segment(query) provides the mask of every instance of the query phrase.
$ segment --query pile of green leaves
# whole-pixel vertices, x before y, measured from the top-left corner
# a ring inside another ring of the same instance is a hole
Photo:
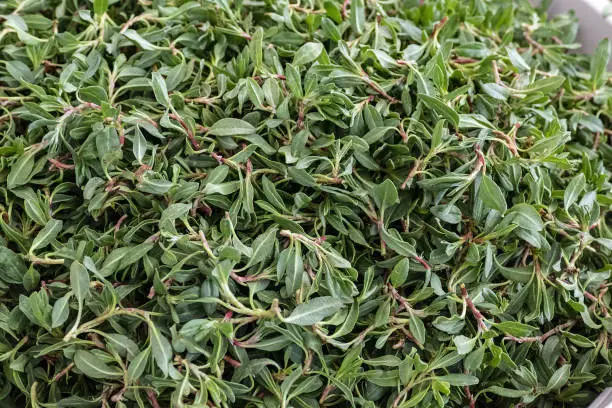
[[[0,390],[1,407],[282,407],[575,407],[587,405],[612,379],[611,358],[612,183],[612,79],[608,72],[609,42],[604,40],[592,57],[575,53],[576,20],[569,15],[550,19],[526,0],[323,0],[281,1],[201,0],[0,0]]]

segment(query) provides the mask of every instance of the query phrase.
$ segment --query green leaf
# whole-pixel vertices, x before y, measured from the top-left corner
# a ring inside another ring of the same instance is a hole
[[[460,335],[453,338],[453,342],[456,348],[459,355],[464,355],[469,353],[474,347],[478,339],[477,337],[473,338],[469,338],[463,335]]]
[[[161,334],[155,325],[151,322],[149,325],[149,336],[153,358],[164,375],[167,376],[169,372],[169,366],[172,355],[172,347],[166,337]]]
[[[43,248],[50,244],[58,236],[62,229],[63,223],[61,220],[51,219],[47,223],[38,233],[34,239],[31,246],[29,251],[31,255],[33,253],[38,249]]]
[[[301,98],[303,94],[301,75],[299,71],[294,65],[288,64],[286,67],[286,84],[292,94],[296,97]]]
[[[506,201],[504,195],[500,187],[487,175],[483,175],[478,190],[478,196],[483,202],[486,206],[499,212],[503,214],[507,210]]]
[[[475,371],[481,368],[483,361],[486,348],[484,346],[476,349],[468,354],[465,358],[463,363],[464,369],[468,372]]]
[[[84,350],[77,350],[73,359],[76,367],[88,377],[98,379],[114,379],[122,377],[123,373],[118,367],[112,367],[108,365],[94,353]]]
[[[255,133],[256,129],[249,123],[245,121],[238,119],[228,118],[224,118],[219,120],[209,128],[209,134],[217,136],[228,136],[247,135]]]
[[[248,95],[251,102],[256,107],[260,108],[264,108],[265,97],[263,91],[257,82],[251,78],[247,78],[246,85]]]
[[[496,83],[486,83],[482,85],[482,87],[484,92],[488,95],[495,99],[505,101],[511,93],[511,90],[503,86]]]
[[[540,215],[533,206],[525,203],[521,203],[513,206],[508,212],[506,221],[514,223],[523,228],[534,231],[541,231],[544,227]]]
[[[494,260],[497,267],[502,275],[507,279],[517,282],[521,282],[525,283],[531,281],[534,275],[533,267],[506,267],[500,264],[497,257],[493,256]]]
[[[34,75],[30,69],[27,65],[20,61],[14,60],[16,61],[10,61],[6,62],[6,68],[8,72],[14,79],[18,80],[22,80],[29,83],[34,83],[35,79]]]
[[[120,142],[118,134],[116,129],[110,127],[106,127],[96,134],[96,146],[99,158],[102,159],[110,153],[117,151],[120,147]]]
[[[462,216],[461,210],[456,206],[451,204],[441,205],[431,207],[431,213],[441,220],[448,223],[453,224],[458,224],[461,222]]]
[[[483,116],[479,114],[459,114],[459,129],[470,129],[474,128],[487,129],[495,130],[494,126]]]
[[[382,139],[385,135],[395,129],[392,127],[388,127],[380,126],[374,128],[364,135],[362,138],[366,143],[371,144],[375,143]]]
[[[556,370],[550,378],[548,382],[546,387],[547,391],[557,391],[566,384],[569,379],[570,375],[571,365],[566,364]]]
[[[365,11],[364,0],[352,0],[350,7],[350,22],[353,30],[358,34],[362,34],[365,28]]]
[[[108,95],[105,89],[99,86],[90,86],[92,87],[87,87],[79,89],[79,97],[88,102],[95,103],[93,104],[101,105],[104,103],[108,103]]]
[[[21,284],[24,276],[28,269],[25,263],[21,257],[10,249],[0,245],[0,279],[5,282],[11,284]]]
[[[410,324],[410,329],[416,340],[421,344],[425,344],[426,338],[426,330],[422,320],[418,317],[412,314],[411,313],[410,321],[409,326]]]
[[[152,51],[157,49],[157,47],[142,37],[139,33],[132,29],[128,29],[122,34],[130,40],[134,42],[141,48],[148,51]]]
[[[570,208],[572,204],[576,202],[580,195],[586,188],[586,179],[584,173],[580,173],[580,174],[574,177],[568,184],[564,192],[564,206],[566,210]]]
[[[130,248],[126,247],[114,249],[105,259],[99,272],[102,277],[106,277],[112,275],[120,266],[123,261],[123,259],[129,252]]]
[[[94,13],[97,15],[101,15],[105,13],[107,11],[109,3],[108,0],[94,0]]]
[[[142,375],[147,367],[151,350],[149,347],[147,347],[134,357],[134,358],[129,364],[127,373],[130,380],[135,381],[139,379]]]
[[[379,357],[362,361],[369,366],[376,367],[399,367],[402,361],[399,357],[391,355],[385,355]]]
[[[517,322],[511,321],[504,321],[506,322],[495,323],[494,326],[501,331],[512,336],[520,337],[524,337],[529,335],[536,330],[536,327]]]
[[[413,361],[409,356],[403,359],[405,360],[400,360],[399,369],[398,367],[400,380],[403,386],[409,383],[412,377],[414,372],[413,367]]]
[[[354,328],[358,320],[359,316],[359,301],[354,301],[350,309],[346,319],[342,324],[333,334],[330,338],[336,338],[344,336],[350,333]]]
[[[507,50],[508,56],[512,64],[516,68],[520,71],[529,71],[530,67],[529,66],[524,59],[518,52],[516,49],[512,48],[507,48]]]
[[[323,44],[316,42],[308,42],[303,45],[295,52],[294,57],[292,64],[294,66],[299,66],[308,64],[316,60],[322,52],[324,48]]]
[[[157,102],[167,108],[169,108],[171,104],[167,89],[165,80],[164,79],[159,72],[152,72],[152,79],[150,83],[155,95]]]
[[[135,128],[135,133],[133,139],[133,153],[139,163],[141,163],[147,150],[147,142],[139,127],[137,125]]]
[[[256,265],[268,259],[271,255],[274,249],[276,240],[276,235],[278,230],[275,228],[271,228],[256,239],[253,245],[253,252],[245,268],[249,266]]]
[[[304,273],[304,269],[301,246],[297,241],[290,250],[287,256],[285,279],[286,286],[289,293],[293,293],[301,287]]]
[[[381,237],[388,247],[398,254],[407,257],[413,257],[417,255],[414,246],[405,241],[402,240],[399,234],[396,230],[392,230],[388,231],[383,227],[380,232]]]
[[[382,211],[399,202],[398,193],[394,183],[388,179],[382,183],[373,187],[372,191],[372,195],[377,206]]]
[[[78,301],[82,304],[84,300],[90,297],[90,292],[89,288],[90,280],[89,275],[85,267],[78,261],[74,261],[70,268],[70,283],[73,290],[74,294]]]
[[[445,103],[439,99],[425,94],[420,93],[418,96],[425,104],[428,108],[432,109],[437,113],[443,117],[456,128],[459,124],[459,114]]]
[[[177,219],[184,219],[188,214],[191,209],[192,205],[185,203],[177,203],[175,204],[171,204],[168,208],[164,209],[160,217],[159,224],[159,228],[160,232],[165,233],[172,235],[176,235],[176,231],[175,224]]]
[[[27,291],[31,291],[37,288],[40,282],[40,273],[35,269],[33,264],[27,271],[23,278],[22,282],[23,286]]]
[[[65,295],[57,300],[53,306],[52,315],[52,320],[51,327],[54,328],[61,327],[65,323],[69,316],[69,301],[72,294],[70,292]]]
[[[21,186],[25,184],[29,181],[32,176],[32,172],[34,167],[35,162],[34,153],[25,153],[12,165],[7,179],[7,187],[10,189]]]
[[[449,374],[447,375],[435,377],[440,381],[448,382],[451,386],[468,386],[475,385],[479,383],[479,379],[474,376],[466,374]]]
[[[605,76],[607,71],[607,66],[610,59],[610,52],[611,48],[609,39],[605,38],[599,44],[591,58],[590,69],[591,77],[594,87],[599,88],[604,84],[606,80]]]
[[[465,321],[458,316],[447,317],[443,316],[439,316],[434,320],[433,325],[437,329],[449,334],[459,334],[465,325]]]
[[[381,387],[396,387],[399,382],[399,370],[371,370],[363,373],[363,376],[371,383]]]
[[[565,81],[565,77],[559,76],[552,76],[544,79],[536,80],[521,92],[530,93],[540,92],[546,94],[555,92],[560,88]]]
[[[330,296],[324,296],[312,299],[308,303],[299,304],[288,317],[284,319],[286,323],[304,326],[314,325],[320,322],[327,317],[334,314],[342,308],[343,304],[341,301]]]
[[[428,394],[431,394],[431,389],[428,387],[424,388],[426,389],[411,394],[411,398],[399,405],[399,408],[410,408],[419,406],[419,405]]]
[[[519,390],[506,388],[498,386],[491,386],[481,391],[485,393],[489,392],[501,396],[511,398],[520,398],[527,395],[532,392],[529,390]]]
[[[406,280],[408,276],[409,270],[409,260],[406,258],[402,258],[394,267],[389,277],[391,284],[396,288],[402,285]]]

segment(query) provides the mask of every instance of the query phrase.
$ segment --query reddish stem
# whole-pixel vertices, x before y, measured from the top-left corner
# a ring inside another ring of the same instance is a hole
[[[161,408],[157,400],[156,396],[155,391],[149,389],[149,390],[146,391],[147,395],[148,398],[151,404],[152,408]]]
[[[470,390],[469,386],[465,386],[465,390],[466,396],[468,400],[469,404],[469,408],[475,408],[476,406],[476,401],[473,396]]]
[[[223,359],[224,360],[230,365],[235,368],[237,368],[241,367],[241,363],[238,361],[228,356],[224,356]]]
[[[118,231],[120,228],[123,222],[127,217],[128,216],[124,214],[124,215],[120,217],[118,221],[116,223],[114,227],[115,231]]]
[[[596,302],[598,302],[598,298],[592,294],[586,291],[583,291],[584,295],[590,300]]]
[[[420,263],[422,264],[425,269],[430,270],[431,268],[428,264],[424,259],[420,257],[415,255],[414,258]]]
[[[74,363],[70,363],[69,365],[60,372],[53,378],[53,382],[57,382],[58,381],[66,375],[68,374],[68,373],[75,365]]]
[[[343,19],[347,19],[348,17],[348,6],[349,6],[351,1],[349,0],[344,0],[342,7],[342,12],[341,12]]]
[[[542,343],[546,341],[550,337],[560,332],[561,331],[574,325],[576,321],[570,321],[552,329],[540,336],[527,337],[523,337],[505,336],[503,340],[510,340],[519,343],[534,342],[538,342]]]
[[[446,16],[443,18],[434,26],[431,36],[430,34],[430,38],[434,38],[439,32],[441,28],[445,25],[448,20],[448,16]]]
[[[417,172],[419,169],[420,165],[420,161],[416,160],[414,164],[400,188],[403,190],[407,187],[407,185]]]
[[[461,288],[462,296],[466,303],[467,303],[468,307],[476,320],[479,328],[485,331],[489,330],[484,322],[484,317],[480,311],[476,308],[468,294],[467,290],[464,284],[461,284]]]
[[[237,275],[234,271],[230,271],[230,275],[236,282],[243,283],[253,281],[260,279],[257,275],[251,276],[241,276]]]
[[[170,114],[169,117],[179,122],[179,123],[187,133],[188,138],[190,141],[192,145],[195,150],[199,150],[200,146],[198,142],[197,142],[193,133],[189,128],[183,119],[179,116],[174,114]]]
[[[372,81],[366,73],[365,72],[361,75],[370,88],[393,104],[400,102],[395,98],[391,96],[385,91]]]
[[[303,103],[300,102],[299,107],[298,118],[296,124],[298,129],[300,129],[300,130],[304,128],[304,123],[303,125],[305,113],[305,108],[303,104]]]
[[[334,386],[330,384],[331,385],[326,386],[326,387],[322,393],[320,398],[319,401],[320,405],[321,403],[322,405],[327,398],[330,392],[335,388]]]
[[[530,33],[526,31],[524,34],[525,38],[530,45],[534,47],[534,50],[532,51],[532,55],[534,55],[538,53],[543,53],[544,51],[544,47],[539,43],[532,38]]]
[[[52,158],[48,158],[48,160],[52,165],[51,167],[59,168],[60,169],[71,170],[75,168],[75,165],[66,164],[61,162],[58,160]]]
[[[407,311],[411,310],[410,306],[403,296],[401,296],[395,288],[389,283],[388,282],[387,286],[392,296],[400,305],[400,306],[396,312],[398,312],[402,310],[403,309]]]

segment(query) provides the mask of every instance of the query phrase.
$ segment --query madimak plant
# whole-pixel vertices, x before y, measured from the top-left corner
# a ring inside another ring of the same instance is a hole
[[[574,54],[577,25],[572,16],[547,17],[524,0],[475,0],[217,1],[9,0],[0,2],[0,229],[0,403],[1,407],[393,407],[585,407],[612,379],[610,344],[612,329],[610,286],[612,235],[610,230],[612,89],[608,71],[609,41],[603,41],[593,56]]]

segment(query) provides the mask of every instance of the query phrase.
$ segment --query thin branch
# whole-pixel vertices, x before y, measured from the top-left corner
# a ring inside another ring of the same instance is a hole
[[[343,19],[347,19],[348,17],[348,7],[350,4],[351,0],[344,0],[342,7],[342,11],[341,12]]]
[[[430,38],[435,38],[443,26],[447,23],[448,19],[448,16],[444,16],[434,27],[432,33],[430,36]]]
[[[412,308],[408,303],[404,297],[400,295],[396,289],[389,283],[388,282],[387,286],[392,296],[400,305],[399,310],[398,308],[397,313],[403,309],[407,311],[411,311],[413,309]]]
[[[146,391],[148,399],[151,404],[152,408],[161,408],[157,400],[156,395],[154,390],[149,389],[149,390]]]
[[[460,57],[455,58],[451,59],[451,62],[458,64],[468,64],[480,62],[479,60],[472,58]]]
[[[416,160],[414,164],[403,183],[401,184],[400,189],[402,190],[406,189],[407,186],[410,181],[417,173],[421,164],[420,160]]]
[[[53,170],[53,168],[63,169],[67,170],[71,170],[75,168],[75,165],[66,164],[61,162],[58,160],[52,158],[48,158],[48,160],[51,164],[49,170]]]
[[[72,362],[65,368],[60,372],[53,378],[53,382],[57,382],[58,381],[66,375],[67,375],[70,370],[75,366],[74,362]]]
[[[179,122],[179,123],[183,128],[186,131],[188,138],[192,145],[195,150],[199,150],[200,146],[195,137],[193,133],[184,120],[179,116],[175,114],[170,114],[169,117]]]
[[[499,85],[502,83],[499,73],[499,70],[496,59],[495,61],[494,59],[492,62],[492,68],[495,80],[495,83]]]
[[[530,32],[526,31],[524,33],[525,38],[527,41],[534,49],[531,54],[534,55],[538,53],[544,53],[545,50],[543,46],[532,38]]]
[[[469,404],[469,408],[475,408],[476,406],[476,401],[473,396],[469,387],[470,386],[465,386],[465,390],[466,396],[468,400]]]
[[[372,89],[377,93],[386,99],[391,103],[394,104],[399,102],[397,99],[391,96],[383,89],[371,80],[368,75],[364,72],[363,71],[362,76],[362,77],[367,84]]]
[[[505,336],[502,340],[510,340],[518,343],[537,342],[543,343],[550,337],[558,333],[563,330],[573,326],[577,321],[569,321],[550,330],[542,335],[538,336],[529,337],[525,337]]]
[[[476,307],[469,296],[466,288],[464,284],[461,284],[461,288],[462,296],[472,314],[476,320],[479,328],[485,331],[489,330],[484,322],[484,317],[480,311]]]

